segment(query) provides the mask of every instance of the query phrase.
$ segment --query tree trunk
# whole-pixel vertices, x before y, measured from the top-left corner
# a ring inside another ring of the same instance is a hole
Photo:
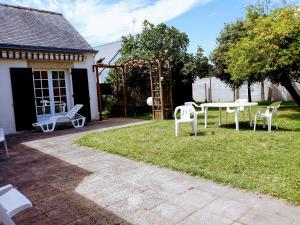
[[[233,91],[233,98],[235,102],[236,100],[236,89],[234,84]]]
[[[261,84],[261,100],[265,101],[265,87],[264,82],[266,81],[262,81]]]
[[[295,102],[300,106],[300,95],[298,94],[291,81],[288,77],[283,77],[285,78],[281,79],[281,83],[286,89],[290,94]]]
[[[252,102],[251,89],[251,83],[249,82],[247,83],[248,87],[248,102]]]

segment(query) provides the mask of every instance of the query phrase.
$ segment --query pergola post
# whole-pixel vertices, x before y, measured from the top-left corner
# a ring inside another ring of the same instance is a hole
[[[98,108],[100,120],[103,120],[102,113],[102,98],[100,86],[99,75],[100,77],[99,70],[99,69],[97,65],[95,66],[96,72],[96,76],[97,86],[97,90],[98,104]]]
[[[152,65],[150,62],[149,66],[150,80],[151,93],[152,101],[152,116],[153,120],[155,118],[154,113],[154,101],[153,86],[152,71]]]
[[[172,114],[173,111],[173,85],[172,74],[172,70],[170,62],[170,60],[166,61],[168,62],[169,76],[169,92],[170,104],[170,108]]]
[[[123,91],[124,107],[124,114],[126,118],[127,116],[127,92],[126,88],[125,75],[125,69],[126,69],[123,65],[122,69],[122,73],[121,77],[122,75],[123,87]]]

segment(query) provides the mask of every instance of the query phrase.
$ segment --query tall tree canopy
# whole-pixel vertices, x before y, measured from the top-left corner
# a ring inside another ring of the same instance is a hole
[[[211,62],[212,60],[214,66],[213,69],[213,74],[221,80],[232,87],[237,87],[244,83],[244,80],[234,80],[229,72],[228,73],[227,55],[232,45],[233,45],[242,39],[246,34],[246,30],[244,25],[244,21],[240,20],[238,20],[232,23],[225,24],[223,29],[217,38],[217,46],[213,51],[211,54]]]
[[[177,81],[192,82],[198,75],[203,76],[204,73],[208,73],[209,64],[208,62],[208,58],[203,55],[203,50],[199,47],[195,55],[186,52],[189,43],[189,39],[187,34],[178,30],[174,27],[170,27],[163,23],[156,26],[145,20],[143,24],[143,29],[141,33],[133,37],[133,36],[122,37],[121,57],[120,62],[123,62],[134,58],[145,59],[155,59],[159,58],[166,59],[171,59],[174,79]],[[189,68],[185,66],[189,64]]]
[[[187,52],[187,48],[189,43],[189,39],[186,33],[182,32],[175,28],[162,23],[155,26],[147,21],[144,20],[142,32],[134,36],[127,36],[122,37],[121,57],[116,64],[121,64],[133,59],[170,59],[171,64],[173,87],[173,100],[175,105],[181,104],[185,101],[190,101],[192,97],[192,93],[191,84],[197,76],[201,77],[206,76],[209,72],[210,67],[208,58],[204,55],[204,51],[199,46],[196,55]],[[149,86],[146,85],[149,81],[149,71],[145,68],[136,67],[126,71],[125,81],[126,83],[128,99],[134,104],[140,102],[142,105],[149,94]],[[116,75],[114,70],[111,70],[107,80],[111,83],[116,83]],[[118,96],[115,100],[118,105]]]
[[[141,33],[136,35],[135,37],[131,36],[127,37],[122,37],[122,41],[123,45],[121,51],[123,60],[131,59],[136,57],[145,59],[154,58],[171,58],[172,60],[176,60],[181,58],[183,54],[185,54],[189,43],[189,39],[186,33],[180,31],[174,27],[169,27],[165,24],[160,24],[156,26],[152,24],[145,20],[143,24],[143,29]]]
[[[278,83],[284,86],[289,92],[296,102],[300,105],[300,97],[293,85],[294,81],[300,81],[300,9],[298,6],[290,6],[273,10],[267,15],[262,15],[253,20],[247,20],[247,36],[243,38],[238,42],[232,46],[227,55],[228,71],[231,73],[234,80],[242,80],[250,78],[258,80],[259,79],[266,78],[275,83]]]
[[[218,45],[212,54],[212,60],[214,64],[216,73],[220,78],[232,84],[241,84],[245,81],[258,82],[267,79],[274,83],[283,85],[291,95],[296,102],[300,105],[300,97],[295,88],[294,83],[300,81],[300,7],[296,5],[289,6],[284,3],[282,7],[273,8],[269,8],[270,0],[265,0],[262,5],[261,3],[247,7],[247,14],[244,19],[231,24],[226,24],[217,41]]]

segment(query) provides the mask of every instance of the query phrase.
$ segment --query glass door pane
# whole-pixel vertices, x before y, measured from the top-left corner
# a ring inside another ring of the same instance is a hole
[[[41,115],[51,114],[51,104],[49,91],[48,72],[46,71],[34,71],[33,74],[34,88],[35,102],[36,108],[36,112],[38,116]]]
[[[67,103],[66,88],[65,75],[64,71],[52,71],[52,81],[53,89],[54,103],[54,107],[55,113],[67,112]]]

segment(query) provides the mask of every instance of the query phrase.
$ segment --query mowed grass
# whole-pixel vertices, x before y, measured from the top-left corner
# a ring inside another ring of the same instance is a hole
[[[180,126],[180,136],[174,137],[174,120],[160,121],[154,121],[148,124],[125,128],[104,132],[92,133],[82,137],[75,142],[81,145],[123,156],[136,160],[187,173],[191,175],[206,178],[223,184],[254,191],[285,199],[294,204],[300,205],[300,112],[298,107],[282,107],[279,111],[279,124],[280,130],[270,133],[262,129],[262,121],[259,120],[258,131],[254,132],[247,123],[240,123],[240,132],[236,132],[232,114],[228,125],[217,127],[218,111],[209,111],[208,116],[209,120],[208,128],[204,129],[202,117],[198,119],[198,136],[192,136],[191,131],[191,126],[184,124]]]

